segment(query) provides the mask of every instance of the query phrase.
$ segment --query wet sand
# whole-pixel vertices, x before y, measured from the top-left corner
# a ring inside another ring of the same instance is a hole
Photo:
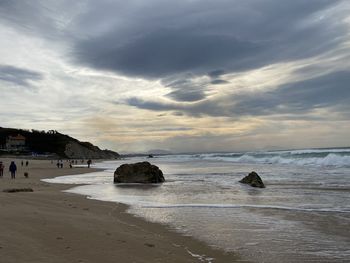
[[[10,159],[0,158],[5,164],[4,178],[0,178],[0,258],[2,263],[22,262],[31,263],[43,262],[47,263],[78,262],[165,262],[247,262],[240,259],[235,255],[214,249],[190,237],[185,237],[170,230],[165,226],[144,221],[125,212],[127,207],[121,204],[89,200],[82,196],[62,192],[62,190],[69,189],[70,185],[51,184],[40,181],[40,179],[66,175],[79,174],[96,171],[95,169],[81,168],[69,168],[68,163],[64,162],[64,169],[59,169],[48,160],[30,160],[29,167],[21,167],[20,160],[16,160],[18,170],[16,180],[11,180],[8,170]],[[7,193],[2,190],[10,188],[32,188],[34,192],[27,192]],[[29,179],[23,176],[24,172],[29,172]],[[216,260],[211,261],[210,257]]]

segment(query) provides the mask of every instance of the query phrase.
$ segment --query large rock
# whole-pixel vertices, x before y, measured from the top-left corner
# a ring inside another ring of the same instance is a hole
[[[117,168],[114,174],[114,182],[117,183],[161,183],[165,181],[162,171],[158,167],[147,162],[140,162],[133,164],[124,164]]]
[[[259,175],[255,172],[254,171],[250,173],[249,174],[249,175],[245,177],[241,180],[239,182],[250,185],[250,186],[255,187],[261,188],[265,188],[265,186],[262,180]]]

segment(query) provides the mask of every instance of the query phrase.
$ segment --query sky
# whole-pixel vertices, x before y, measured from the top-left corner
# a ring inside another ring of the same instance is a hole
[[[153,149],[162,149],[174,152],[238,151],[295,148],[350,146],[350,0],[182,0],[175,1],[161,0],[83,0],[79,1],[57,0],[0,0],[0,126],[44,130],[53,129],[99,146],[121,152],[141,152]]]

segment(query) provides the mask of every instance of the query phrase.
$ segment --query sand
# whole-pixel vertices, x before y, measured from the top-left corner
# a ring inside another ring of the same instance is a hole
[[[72,174],[78,174],[97,171],[89,168],[69,168],[66,162],[64,169],[59,169],[48,160],[29,160],[29,167],[21,167],[20,160],[16,160],[18,171],[16,179],[11,181],[8,170],[10,159],[0,159],[5,165],[4,177],[0,179],[0,263],[7,263],[17,262],[36,263],[43,262],[47,263],[80,262],[182,262],[244,262],[235,255],[211,248],[205,244],[190,237],[185,237],[171,230],[166,226],[147,222],[125,212],[127,207],[122,204],[89,200],[84,196],[61,192],[62,190],[69,189],[70,185],[51,184],[40,181],[40,179]],[[7,193],[2,190],[10,188],[32,188],[34,192],[25,192]],[[29,179],[23,176],[24,172],[29,172]],[[213,257],[214,261],[206,260]]]

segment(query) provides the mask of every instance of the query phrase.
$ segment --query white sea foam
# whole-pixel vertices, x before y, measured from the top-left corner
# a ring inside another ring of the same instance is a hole
[[[325,166],[346,167],[350,166],[350,148],[345,148],[343,149],[308,149],[302,150],[280,151],[270,151],[250,152],[214,153],[179,155],[164,156],[161,158],[170,158],[179,161],[189,161],[199,159],[210,161],[220,161],[236,163],[265,164],[278,164],[304,166]]]
[[[229,158],[231,159],[223,158],[222,160],[230,161],[237,163],[247,163],[270,164],[283,164],[296,165],[301,166],[299,165],[328,166],[337,166],[341,167],[346,166],[350,166],[350,156],[342,156],[335,154],[331,153],[326,155],[325,157],[310,157],[300,158],[284,157],[280,155],[276,156],[259,157],[255,157],[248,154],[242,156],[237,158]]]
[[[219,209],[224,208],[230,209],[239,208],[246,208],[267,209],[288,210],[292,211],[315,212],[348,213],[350,213],[350,207],[345,210],[344,209],[332,208],[312,208],[290,207],[285,206],[265,205],[252,205],[230,204],[161,204],[153,205],[149,204],[148,206],[147,204],[142,206],[142,207],[147,208],[210,208],[215,209],[215,208]]]

